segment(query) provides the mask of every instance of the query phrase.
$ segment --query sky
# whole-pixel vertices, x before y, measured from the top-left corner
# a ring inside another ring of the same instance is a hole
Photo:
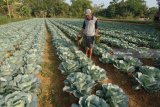
[[[111,1],[113,0],[92,0],[93,4],[104,4],[106,8],[109,4],[110,2]],[[156,0],[144,0],[147,1],[147,6],[150,7],[158,7],[157,2]],[[66,0],[67,3],[70,3],[70,0]]]

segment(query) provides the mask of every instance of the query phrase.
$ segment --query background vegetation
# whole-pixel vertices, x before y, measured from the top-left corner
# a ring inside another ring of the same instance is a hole
[[[105,18],[124,19],[137,19],[142,18],[149,19],[153,19],[157,12],[158,12],[158,8],[154,7],[149,8],[148,6],[147,8],[146,1],[144,0],[112,0],[107,8],[104,8],[104,5],[99,5],[93,6],[92,4],[92,0],[71,0],[71,4],[68,4],[64,1],[66,0],[0,0],[0,16],[7,16],[11,18],[15,18],[34,17],[83,17],[84,10],[87,8],[91,8],[94,12],[95,15],[98,16]],[[5,17],[1,17],[2,19]],[[160,0],[156,0],[158,1]]]

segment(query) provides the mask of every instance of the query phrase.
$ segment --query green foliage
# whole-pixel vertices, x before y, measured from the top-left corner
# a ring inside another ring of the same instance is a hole
[[[68,4],[64,1],[66,0],[8,0],[8,3],[1,0],[0,3],[0,13],[7,15],[8,14],[11,18],[11,16],[16,17],[32,16],[41,17],[80,17],[84,16],[84,13],[85,9],[90,8],[94,13],[95,14],[104,17],[123,19],[124,18],[128,19],[137,18],[144,18],[144,17],[152,19],[157,11],[157,9],[155,8],[148,8],[146,5],[146,1],[144,0],[112,0],[107,8],[101,8],[105,5],[100,5],[96,7],[93,8],[92,5],[92,0],[71,0],[71,5]]]
[[[7,17],[5,16],[1,16],[0,14],[0,24],[5,24],[3,23],[7,22]]]
[[[144,88],[146,90],[152,92],[156,92],[160,91],[160,84],[159,86],[160,80],[160,69],[154,67],[148,66],[141,66],[138,72],[135,73],[134,76],[138,81]]]
[[[129,19],[136,18],[145,18],[143,17],[152,18],[154,16],[157,10],[156,8],[148,8],[146,5],[146,1],[144,0],[125,0],[127,1],[121,0],[122,1],[117,0],[113,0],[108,7],[102,10],[101,10],[97,13],[98,15],[107,17],[112,18],[120,18],[118,19],[123,18]]]
[[[100,96],[99,97],[104,99],[110,106],[111,107],[128,107],[128,98],[121,88],[119,88],[119,86],[111,84],[111,83],[107,84],[102,84],[101,90],[97,90],[96,93],[96,95]]]
[[[20,18],[22,19],[13,18],[11,19],[6,16],[0,15],[0,25],[3,24],[4,24],[17,21],[28,19],[29,18]]]
[[[104,99],[97,97],[99,96],[93,95],[89,95],[91,96],[85,96],[80,98],[79,103],[79,105],[74,104],[73,103],[71,107],[110,107],[106,102]]]
[[[33,12],[32,15],[41,17],[44,16],[52,17],[55,16],[68,16],[70,13],[69,9],[70,9],[68,4],[63,1],[65,0],[33,0],[35,1],[31,0],[25,0],[24,3],[24,4],[29,6],[29,8],[30,6]]]
[[[146,14],[146,16],[150,18],[151,19],[153,19],[156,14],[158,10],[158,8],[154,7],[150,7],[152,8],[149,8]]]
[[[61,71],[61,73],[66,75],[71,73],[74,72],[78,71],[80,67],[79,64],[79,62],[77,61],[72,60],[68,60],[66,61],[61,63],[59,67],[59,68]]]
[[[89,65],[87,66],[82,69],[83,73],[90,75],[93,80],[97,81],[101,81],[108,78],[106,76],[106,71],[98,66],[94,65]]]
[[[85,9],[89,8],[92,9],[91,3],[93,3],[89,0],[73,0],[71,1],[72,3],[71,7],[72,15],[72,16],[76,16],[80,17],[84,15],[84,13]]]
[[[74,94],[75,97],[79,98],[84,96],[87,95],[91,94],[92,89],[95,84],[95,82],[91,79],[90,75],[86,75],[86,74],[79,72],[75,72],[77,73],[71,73],[71,74],[67,76],[66,80],[64,81],[65,87],[63,88],[63,92],[64,91]]]
[[[20,15],[25,16],[30,16],[31,14],[31,9],[30,8],[26,6],[22,6],[20,9],[20,12],[19,10]]]

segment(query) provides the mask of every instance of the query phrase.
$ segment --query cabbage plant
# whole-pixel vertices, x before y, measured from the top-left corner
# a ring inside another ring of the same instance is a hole
[[[101,81],[105,79],[107,79],[106,72],[108,72],[98,66],[91,64],[93,65],[89,65],[85,67],[82,69],[83,73],[90,75],[93,80],[97,81]]]
[[[63,62],[59,65],[59,69],[60,69],[62,74],[67,75],[74,72],[79,71],[80,71],[80,65],[78,61],[70,60],[66,60],[68,61]]]
[[[96,95],[99,96],[99,97],[104,99],[110,106],[111,107],[128,107],[128,98],[121,88],[120,88],[116,85],[114,85],[110,83],[108,84],[102,84],[102,85],[101,89],[96,91]]]
[[[80,72],[75,72],[77,73],[71,73],[71,74],[67,76],[66,80],[64,81],[65,87],[64,86],[63,91],[65,91],[71,93],[76,97],[79,98],[86,95],[90,95],[93,87],[95,84],[94,80],[91,79],[90,75],[85,74]]]
[[[154,92],[160,91],[160,69],[150,66],[144,66],[140,67],[139,71],[137,71],[134,75],[135,79],[138,80],[138,81],[144,88],[145,89],[148,91],[153,91],[151,92],[156,91]]]
[[[97,97],[99,96],[93,95],[88,95],[90,96],[85,96],[80,98],[79,103],[79,105],[75,104],[71,104],[73,105],[70,107],[110,107],[106,102],[104,99]]]

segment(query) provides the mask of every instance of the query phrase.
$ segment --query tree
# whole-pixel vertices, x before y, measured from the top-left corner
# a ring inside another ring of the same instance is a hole
[[[6,5],[7,9],[7,15],[11,18],[12,16],[13,18],[16,13],[16,9],[20,6],[17,6],[21,3],[22,3],[23,0],[4,0],[0,2],[2,8],[4,8]]]
[[[8,15],[11,19],[11,10],[10,5],[12,1],[10,0],[3,0],[3,3],[4,1],[7,6],[8,14]]]
[[[155,15],[158,11],[158,8],[154,7],[152,7],[147,10],[146,17],[151,18],[149,19],[153,19]]]
[[[0,13],[4,15],[6,14],[8,10],[6,5],[4,4],[6,3],[2,0],[0,0]]]
[[[159,11],[160,9],[160,0],[157,0],[158,5],[159,7]]]
[[[122,1],[116,0],[114,0],[110,2],[110,4],[107,9],[102,9],[104,10],[103,12],[107,17],[112,18],[125,18],[140,17],[145,17],[146,11],[147,13],[148,7],[146,5],[146,1],[142,0],[120,0]]]
[[[143,13],[144,11],[144,7],[146,10],[146,4],[144,0],[128,0],[126,1],[128,8],[127,6],[127,10],[128,10],[134,14],[136,16],[140,16],[140,15],[145,13]]]
[[[157,3],[159,7],[159,10],[155,15],[154,21],[159,21],[160,23],[160,0],[157,0]]]
[[[73,16],[77,16],[80,17],[84,15],[84,11],[88,8],[92,9],[92,5],[90,4],[93,3],[89,0],[71,0],[72,3],[71,8],[72,14]]]
[[[25,5],[21,7],[19,11],[19,14],[22,16],[26,16],[27,17],[31,15],[31,10],[27,5],[26,7]]]
[[[33,12],[32,13],[33,15],[42,13],[46,13],[47,11],[47,15],[48,17],[55,16],[64,16],[69,14],[69,6],[68,4],[63,1],[65,0],[24,0],[25,5],[27,5],[31,8]],[[41,15],[37,15],[40,16],[41,18]]]

